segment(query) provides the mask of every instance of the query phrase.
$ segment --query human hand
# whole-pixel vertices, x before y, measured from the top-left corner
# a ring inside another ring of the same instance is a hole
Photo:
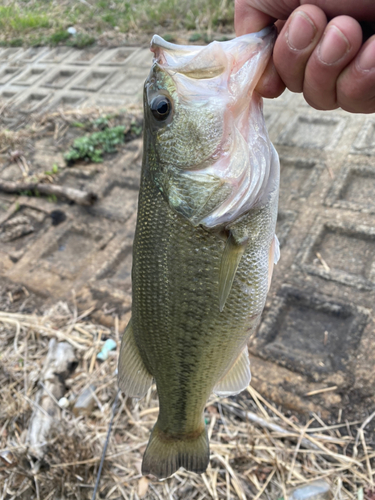
[[[256,89],[265,97],[274,98],[281,94],[285,87],[294,92],[303,92],[306,101],[314,108],[324,110],[340,108],[351,112],[368,113],[375,113],[375,34],[362,45],[362,31],[359,21],[375,21],[375,5],[373,0],[236,0],[235,9],[235,28],[237,36],[257,31],[276,21],[279,32],[274,48],[273,57]],[[331,19],[328,23],[327,17]]]

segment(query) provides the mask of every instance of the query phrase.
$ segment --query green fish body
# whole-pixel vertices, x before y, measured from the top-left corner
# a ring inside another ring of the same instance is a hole
[[[186,47],[170,44],[155,36],[150,49],[155,53],[154,63],[145,85],[144,100],[145,117],[143,162],[132,270],[133,294],[132,318],[123,336],[119,364],[119,386],[129,397],[142,397],[155,379],[160,403],[160,412],[144,456],[142,471],[164,479],[182,467],[195,472],[205,472],[209,459],[209,446],[203,415],[205,405],[212,392],[224,396],[236,394],[248,386],[251,379],[247,343],[260,320],[278,250],[275,234],[279,180],[279,165],[277,155],[268,137],[261,110],[261,99],[253,90],[268,61],[274,38],[273,30],[269,29],[228,42],[210,44],[206,47]]]

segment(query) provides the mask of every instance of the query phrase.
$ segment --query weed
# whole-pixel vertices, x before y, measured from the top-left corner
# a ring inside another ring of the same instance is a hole
[[[86,125],[85,124],[81,122],[76,121],[71,123],[72,126],[78,128],[84,128],[82,129],[86,128]]]
[[[59,30],[52,34],[48,39],[48,43],[53,46],[57,45],[60,43],[64,42],[69,39],[71,35],[66,31],[68,30]]]
[[[17,38],[9,41],[9,46],[12,47],[21,47],[23,44],[23,40],[19,38]]]
[[[117,127],[109,128],[99,132],[95,132],[87,136],[82,137],[75,140],[70,150],[64,155],[65,160],[69,165],[77,161],[82,160],[91,161],[95,163],[99,163],[103,161],[103,153],[112,153],[116,152],[116,146],[124,141],[125,126],[117,126]]]
[[[192,33],[192,34],[189,39],[190,42],[194,42],[202,40],[203,37],[202,34],[198,33]]]
[[[163,37],[165,41],[172,43],[176,41],[175,36],[172,34],[167,34],[169,33],[165,34],[164,33]]]
[[[95,38],[85,33],[77,33],[79,34],[75,35],[72,39],[67,42],[67,45],[80,49],[82,49],[94,44],[96,40]]]

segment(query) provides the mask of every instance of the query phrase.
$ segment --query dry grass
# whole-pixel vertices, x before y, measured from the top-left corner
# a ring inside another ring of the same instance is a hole
[[[75,308],[61,302],[43,316],[35,316],[0,312],[0,499],[90,499],[92,495],[117,389],[115,375],[120,336],[117,328],[109,329],[88,321],[89,310],[79,317]],[[171,478],[162,482],[142,477],[140,471],[142,456],[158,411],[156,392],[154,386],[142,401],[129,401],[120,396],[100,482],[99,497],[109,499],[228,499],[286,499],[291,489],[317,479],[325,479],[331,485],[331,498],[346,500],[370,498],[374,477],[372,466],[375,451],[366,442],[366,428],[371,418],[362,423],[343,423],[328,427],[316,414],[303,426],[293,417],[288,418],[252,388],[240,397],[220,400],[213,396],[207,406],[206,419],[211,439],[211,460],[207,472],[201,476],[181,470]],[[35,398],[51,338],[70,343],[79,358],[78,368],[67,382],[67,398],[70,404],[53,423],[49,438],[44,447],[44,459],[36,460],[27,448],[27,431],[35,404]],[[79,394],[91,384],[95,386],[95,406],[88,414],[76,417],[71,410]],[[97,361],[96,356],[107,337],[117,342],[117,350],[104,362]]]

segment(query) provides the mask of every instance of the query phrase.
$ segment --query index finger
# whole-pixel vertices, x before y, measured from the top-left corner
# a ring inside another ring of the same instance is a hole
[[[234,24],[235,28],[236,36],[240,36],[245,34],[259,31],[264,28],[264,27],[274,23],[276,19],[262,12],[249,4],[248,0],[235,0],[235,9]]]

